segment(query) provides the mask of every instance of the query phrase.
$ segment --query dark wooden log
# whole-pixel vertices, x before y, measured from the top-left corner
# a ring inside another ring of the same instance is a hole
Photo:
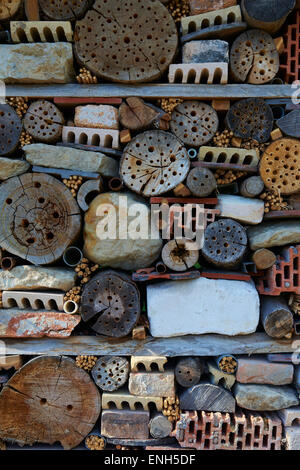
[[[284,23],[289,14],[295,6],[295,0],[242,0],[241,5],[243,15],[245,19],[250,27],[258,28],[266,31],[272,34],[276,33]]]
[[[261,143],[269,141],[268,140],[273,127],[273,116],[271,107],[263,100],[259,98],[250,98],[239,101],[233,105],[227,113],[225,122],[228,128],[233,132],[235,136],[244,139],[254,139]]]
[[[55,143],[59,141],[62,135],[62,131],[65,120],[63,115],[57,107],[51,102],[45,100],[41,100],[32,103],[28,109],[24,119],[24,128],[37,142],[50,143]]]
[[[230,269],[236,267],[241,262],[245,255],[247,250],[247,237],[246,230],[237,222],[230,219],[223,219],[209,225],[205,230],[204,239],[204,245],[201,251],[205,259],[212,264],[220,268]]]
[[[28,21],[38,21],[40,20],[39,7],[39,0],[25,0],[24,4],[25,8],[25,13]]]
[[[0,439],[15,441],[21,445],[39,443],[55,444],[58,440],[66,450],[76,447],[93,428],[99,416],[101,405],[100,395],[94,383],[85,371],[77,367],[73,359],[65,357],[51,357],[47,356],[34,358],[17,371],[5,386],[0,394]]]
[[[0,104],[0,156],[9,155],[17,149],[22,130],[22,125],[21,121],[19,117],[12,107],[6,104]]]
[[[196,357],[188,357],[179,359],[176,365],[175,370],[175,374],[176,380],[181,386],[186,387],[190,387],[199,383],[203,372],[204,367],[203,363],[200,358]]]
[[[146,131],[133,139],[125,148],[120,164],[120,174],[126,186],[133,191],[145,196],[157,196],[173,189],[186,178],[190,165],[190,161],[186,149],[176,137],[169,133],[161,131]]]
[[[279,54],[272,38],[268,33],[256,29],[244,32],[233,43],[230,56],[230,70],[236,82],[246,82],[252,84],[264,84],[270,82],[276,75],[279,69]]]
[[[270,250],[264,248],[255,251],[252,256],[252,259],[256,266],[258,270],[262,270],[267,269],[274,265],[276,261],[276,255]]]
[[[153,122],[158,118],[160,113],[156,110],[151,107],[140,98],[136,97],[129,97],[122,103],[119,109],[119,116],[120,122],[122,126],[131,130],[136,131],[144,130],[150,127]]]
[[[184,144],[196,147],[207,144],[214,136],[218,129],[219,121],[216,111],[210,106],[208,104],[197,101],[184,101],[175,108],[172,114],[172,118],[170,124],[171,130]]]
[[[300,110],[294,110],[276,121],[277,125],[284,134],[290,137],[300,138]]]
[[[289,138],[285,138],[272,142],[267,148],[260,161],[260,165],[259,169],[260,175],[264,183],[267,188],[275,191],[280,194],[287,195],[300,192],[300,178],[299,180],[300,162],[299,158],[300,152],[300,143],[298,140]]]
[[[91,4],[91,0],[64,0],[63,2],[60,0],[39,0],[40,7],[42,11],[49,19],[53,20],[60,21],[74,20],[82,18]]]
[[[131,0],[131,2],[106,2],[102,0],[96,0],[93,6],[82,21],[77,22],[75,32],[75,54],[80,63],[84,65],[95,74],[110,81],[125,83],[134,83],[150,81],[160,78],[168,68],[174,57],[176,51],[178,39],[177,30],[173,19],[168,11],[159,0]]]
[[[270,337],[277,338],[283,338],[288,335],[292,334],[293,324],[293,315],[286,303],[284,299],[281,297],[261,296],[261,321],[266,332]]]
[[[180,409],[186,411],[193,411],[198,410],[228,413],[235,413],[235,399],[231,393],[223,388],[209,383],[204,382],[184,390],[179,396],[180,400]]]
[[[191,170],[188,176],[186,183],[188,188],[194,196],[199,197],[205,197],[210,195],[217,187],[217,183],[214,174],[210,170],[206,168],[196,167]]]
[[[0,21],[5,21],[13,19],[18,13],[21,10],[22,6],[22,0],[2,0],[0,6]]]
[[[188,271],[179,273],[171,272],[163,273],[155,272],[155,271],[147,273],[141,272],[137,272],[132,274],[132,279],[137,282],[147,282],[159,280],[172,280],[177,281],[181,280],[196,279],[200,277],[200,272],[196,270]]]
[[[129,374],[129,363],[127,359],[122,357],[112,356],[104,356],[99,358],[92,370],[92,376],[97,386],[103,390],[110,392],[118,390],[121,387],[127,382]]]
[[[69,189],[61,182],[49,175],[37,173],[27,173],[17,177],[13,177],[3,182],[0,186],[0,210],[3,215],[0,230],[0,243],[1,247],[11,253],[36,264],[50,264],[60,259],[66,249],[79,235],[81,227],[81,219],[80,210]]]
[[[82,299],[82,317],[85,322],[89,322],[93,330],[100,334],[115,337],[123,337],[129,334],[136,324],[140,315],[140,294],[134,282],[130,280],[129,276],[122,273],[117,273],[113,271],[105,271],[99,273],[88,282],[83,290]]]
[[[149,425],[150,435],[155,439],[159,439],[167,437],[171,434],[172,430],[172,423],[161,413],[157,412],[152,415]]]
[[[168,268],[174,271],[185,271],[194,266],[198,262],[199,256],[199,250],[192,246],[193,243],[191,241],[183,239],[178,240],[174,239],[175,240],[171,240],[164,245],[161,256],[164,263]]]
[[[264,189],[264,184],[262,180],[259,176],[253,176],[244,180],[241,185],[240,190],[241,195],[245,197],[253,198],[261,194]]]

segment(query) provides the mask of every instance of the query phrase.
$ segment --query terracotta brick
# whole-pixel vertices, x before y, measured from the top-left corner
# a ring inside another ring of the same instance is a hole
[[[272,363],[263,358],[256,358],[238,358],[238,367],[236,375],[236,380],[241,383],[267,384],[276,385],[285,385],[293,382],[294,366],[290,364]]]
[[[28,42],[32,43],[41,42],[66,42],[64,41],[72,42],[73,38],[73,34],[71,22],[67,21],[11,21],[10,26],[11,38],[14,43],[24,43]]]
[[[209,84],[228,84],[228,63],[223,62],[219,62],[213,63],[189,64],[171,64],[169,67],[169,83],[193,83],[200,84],[198,83]]]
[[[115,130],[103,129],[95,129],[79,127],[64,126],[62,133],[62,139],[63,143],[85,144],[90,146],[99,147],[99,146],[112,148],[117,149],[119,148],[119,131]]]
[[[186,17],[181,18],[182,34],[183,35],[208,27],[214,26],[217,18],[219,18],[221,24],[227,24],[229,19],[231,23],[236,23],[242,21],[242,17],[241,10],[240,6],[232,6],[232,7],[216,10],[197,15]]]
[[[287,32],[284,36],[285,46],[281,60],[280,70],[284,76],[285,82],[292,83],[300,79],[300,10],[296,10],[291,24],[287,28]]]

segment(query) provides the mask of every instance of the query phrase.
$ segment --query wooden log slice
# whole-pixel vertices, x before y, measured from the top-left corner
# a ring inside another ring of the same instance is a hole
[[[20,176],[11,178],[3,182],[0,186],[0,211],[2,215],[0,227],[0,246],[9,252],[35,264],[42,265],[55,262],[62,256],[66,248],[75,241],[81,230],[81,221],[80,210],[71,193],[66,186],[53,177],[46,174],[34,173],[27,173]]]
[[[55,143],[59,141],[62,135],[62,131],[65,120],[63,115],[57,107],[51,102],[44,100],[40,100],[31,104],[24,118],[24,129],[37,141],[47,143]]]
[[[112,392],[117,390],[121,387],[127,382],[129,374],[129,361],[125,358],[113,356],[104,356],[99,358],[92,370],[92,376],[94,380],[98,387],[105,391]]]
[[[252,84],[263,84],[271,81],[276,75],[279,69],[279,55],[272,37],[266,32],[259,30],[251,30],[243,33],[235,40],[232,46],[230,56],[230,70],[236,82],[246,82]]]
[[[113,337],[124,337],[130,333],[138,321],[140,314],[140,295],[136,285],[126,274],[109,271],[104,271],[95,276],[91,281],[87,283],[83,291],[82,300],[82,317],[85,322],[88,322],[93,330],[100,334]]]
[[[4,21],[12,19],[18,12],[21,9],[22,5],[22,0],[1,0],[0,5],[0,21]]]
[[[193,248],[193,242],[185,239],[176,240],[174,239],[165,244],[162,251],[162,259],[165,264],[168,268],[178,272],[185,271],[190,268],[194,266],[198,262],[199,254],[199,250]]]
[[[156,412],[151,419],[149,423],[149,427],[150,435],[155,439],[159,439],[167,437],[171,434],[173,427],[171,421],[167,420],[169,419],[161,413],[160,412]]]
[[[158,0],[118,0],[114,1],[96,0],[93,6],[82,21],[77,22],[75,30],[75,54],[79,62],[98,76],[110,81],[122,83],[134,83],[150,81],[160,78],[168,68],[174,57],[177,48],[178,38],[177,30],[173,19],[165,6]]]
[[[264,100],[257,98],[250,98],[248,99],[240,100],[231,107],[226,116],[226,126],[233,132],[235,136],[244,139],[253,139],[261,143],[267,142],[273,127],[273,114],[271,108]]]
[[[264,189],[264,184],[260,176],[251,176],[243,181],[240,187],[240,192],[242,196],[246,197],[253,198],[261,194]]]
[[[39,0],[39,4],[42,11],[49,19],[59,21],[65,21],[70,20],[70,21],[83,18],[84,15],[90,6],[91,4],[91,0]]]
[[[17,149],[22,130],[22,125],[21,121],[19,117],[12,107],[6,104],[0,104],[0,156],[9,155]]]
[[[101,409],[101,401],[99,392],[88,373],[76,366],[75,361],[67,357],[52,357],[46,356],[32,359],[17,372],[13,376],[5,386],[0,394],[0,438],[9,441],[14,441],[22,445],[31,445],[35,443],[46,443],[52,445],[56,442],[60,442],[64,449],[71,449],[79,445],[84,438],[93,428],[99,416]]]
[[[207,144],[214,136],[218,130],[219,122],[218,116],[215,110],[210,106],[208,104],[196,101],[185,101],[176,107],[172,114],[172,118],[170,124],[171,130],[184,144],[196,147]]]
[[[177,381],[181,386],[186,387],[190,387],[199,383],[203,370],[203,364],[199,357],[187,357],[179,359],[176,365],[175,370],[175,376]]]
[[[146,131],[133,139],[125,148],[120,164],[120,174],[126,186],[133,191],[144,196],[157,196],[173,189],[186,178],[190,166],[190,162],[187,151],[179,140],[170,133],[162,131]]]
[[[217,187],[217,183],[214,174],[210,170],[206,168],[196,167],[191,170],[188,176],[187,181],[187,186],[193,195],[197,197],[205,197],[211,194]]]
[[[300,191],[300,143],[297,139],[284,138],[273,142],[267,148],[260,161],[260,175],[266,187],[282,194],[289,195]]]
[[[128,129],[136,131],[146,129],[159,117],[159,112],[144,102],[141,98],[137,97],[128,97],[121,105],[119,109],[119,116],[120,122],[122,126]]]
[[[269,268],[275,264],[276,260],[276,255],[270,250],[263,248],[255,251],[252,256],[252,259],[255,264],[257,269],[260,270],[264,270]]]
[[[262,29],[271,34],[276,33],[284,23],[288,15],[293,9],[295,5],[295,0],[242,0],[241,5],[243,15],[249,26]]]
[[[261,306],[261,323],[262,323],[266,333],[271,337],[276,338],[282,338],[286,336],[291,334],[293,329],[293,315],[287,305],[285,299],[280,296],[276,297],[270,296],[260,296]]]
[[[202,253],[205,259],[210,263],[218,267],[228,269],[233,268],[239,264],[245,256],[247,249],[247,238],[246,231],[240,224],[233,220],[229,219],[222,219],[209,225],[205,231],[204,240],[204,245],[202,249]]]

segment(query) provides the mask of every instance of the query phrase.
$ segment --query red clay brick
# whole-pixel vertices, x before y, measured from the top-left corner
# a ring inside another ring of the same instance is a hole
[[[280,70],[283,72],[285,81],[288,83],[292,83],[295,81],[300,79],[300,10],[296,10],[293,24],[290,24],[284,37],[285,43],[285,48],[283,53],[281,56],[281,61]]]
[[[238,367],[236,376],[236,380],[241,383],[267,384],[276,385],[285,385],[293,382],[294,368],[292,364],[277,363],[273,363],[263,358],[239,358],[238,363]]]

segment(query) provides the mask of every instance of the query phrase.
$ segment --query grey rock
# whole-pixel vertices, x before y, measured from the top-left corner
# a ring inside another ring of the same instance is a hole
[[[0,180],[5,180],[12,177],[17,176],[26,172],[30,167],[29,163],[25,161],[18,159],[16,159],[0,157]]]
[[[298,405],[299,401],[295,391],[292,387],[286,386],[260,385],[236,383],[234,387],[234,393],[237,405],[248,410],[267,411],[278,410]]]
[[[283,222],[279,222],[263,223],[255,227],[249,228],[247,232],[250,244],[250,248],[254,251],[261,248],[267,248],[275,246],[280,246],[289,245],[295,243],[300,243],[300,221],[285,221]]]
[[[0,291],[9,290],[35,290],[39,289],[69,291],[75,284],[76,278],[76,274],[74,270],[54,267],[42,267],[27,265],[22,266],[17,266],[10,270],[0,270]]]
[[[191,41],[185,44],[184,43],[182,54],[182,62],[190,64],[191,63],[200,63],[223,62],[229,63],[229,46],[227,42],[220,40],[201,40],[197,41]]]

